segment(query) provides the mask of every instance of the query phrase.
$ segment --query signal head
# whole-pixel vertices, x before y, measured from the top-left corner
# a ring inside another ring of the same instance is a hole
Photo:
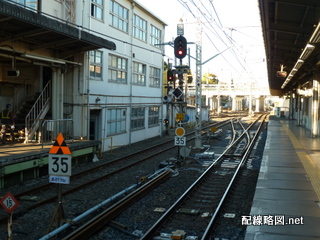
[[[176,58],[183,59],[187,54],[187,42],[186,38],[182,36],[179,36],[175,38],[174,43],[174,53]]]

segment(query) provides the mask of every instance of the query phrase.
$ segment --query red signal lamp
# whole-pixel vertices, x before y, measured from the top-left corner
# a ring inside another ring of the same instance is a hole
[[[187,42],[186,38],[180,35],[181,36],[176,37],[174,41],[174,53],[176,58],[182,59],[186,56],[187,52]]]

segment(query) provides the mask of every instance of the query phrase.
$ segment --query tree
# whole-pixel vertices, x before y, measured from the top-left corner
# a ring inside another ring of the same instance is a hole
[[[212,73],[205,73],[202,78],[202,84],[218,84],[219,81],[216,75]]]
[[[193,79],[192,73],[190,69],[188,69],[188,73],[186,74],[188,74],[187,79],[187,83],[190,83],[188,84],[192,83]]]

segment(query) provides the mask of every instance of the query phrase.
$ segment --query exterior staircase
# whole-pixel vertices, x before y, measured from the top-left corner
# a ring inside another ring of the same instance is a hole
[[[49,81],[40,94],[33,105],[30,110],[27,114],[25,118],[25,139],[24,143],[28,143],[31,139],[32,140],[40,126],[43,120],[49,111],[51,106],[51,81]]]
[[[23,141],[26,143],[30,141],[35,135],[38,130],[40,125],[42,121],[48,114],[50,110],[51,94],[51,81],[46,84],[46,85],[41,93],[35,93],[32,97],[28,97],[21,91],[15,96],[11,102],[12,107],[15,111],[15,120],[14,141]],[[10,133],[7,133],[8,137],[10,137]]]

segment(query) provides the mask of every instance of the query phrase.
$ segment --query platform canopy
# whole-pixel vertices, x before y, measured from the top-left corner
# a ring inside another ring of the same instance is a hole
[[[106,39],[106,37],[93,33],[88,30],[70,23],[61,21],[60,19],[30,10],[16,4],[5,1],[0,1],[0,47],[4,48],[8,46],[8,42],[15,44],[19,43],[25,45],[28,51],[35,51],[43,49],[52,50],[56,57],[63,58],[78,52],[87,51],[102,48],[113,50],[117,49],[115,43]]]
[[[295,67],[301,55],[306,48],[314,32],[320,30],[317,29],[320,19],[320,0],[259,0],[259,6],[261,17],[266,53],[268,73],[270,91],[272,95],[280,96],[297,85],[307,81],[312,75],[313,68],[320,60],[318,56],[320,47],[318,42],[314,41],[311,46],[312,50],[305,59],[299,70],[293,72],[295,76],[288,81],[287,77]],[[278,71],[281,71],[281,66],[283,66],[283,70],[287,72],[287,76],[279,76]]]

